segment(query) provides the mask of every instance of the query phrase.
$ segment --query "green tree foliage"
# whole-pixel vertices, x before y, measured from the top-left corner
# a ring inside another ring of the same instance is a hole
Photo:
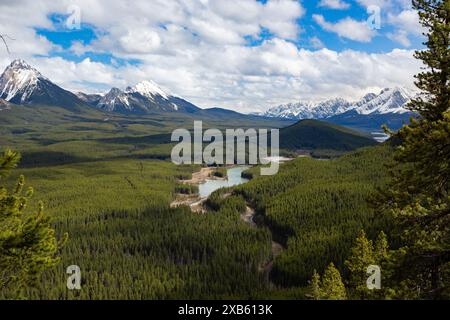
[[[375,243],[374,246],[374,253],[375,259],[377,263],[381,263],[383,261],[388,258],[389,243],[386,234],[382,231],[381,231],[377,238]]]
[[[366,234],[362,229],[355,241],[354,247],[351,249],[351,253],[345,264],[349,272],[348,279],[348,287],[352,298],[357,299],[374,299],[380,297],[380,293],[368,289],[366,281],[369,275],[367,273],[367,268],[372,265],[377,265],[383,270],[389,255],[388,251],[389,247],[387,237],[385,233],[381,231],[376,239],[375,243],[367,238]]]
[[[323,275],[322,280],[319,274],[315,270],[311,279],[307,296],[308,297],[314,300],[346,300],[347,296],[346,289],[341,277],[340,273],[333,263],[330,263],[326,269]]]
[[[30,188],[24,193],[25,178],[21,175],[11,193],[4,186],[0,186],[0,287],[3,292],[10,292],[9,298],[21,297],[25,289],[36,285],[42,272],[58,264],[60,258],[57,253],[61,244],[55,239],[55,232],[49,224],[49,217],[44,215],[42,202],[40,202],[36,211],[27,210],[27,205],[34,191]],[[20,158],[20,154],[7,149],[0,158],[0,178],[2,182],[17,165]]]
[[[374,250],[372,241],[368,240],[364,231],[361,231],[356,239],[355,246],[351,250],[351,254],[349,258],[345,263],[350,272],[349,282],[350,286],[353,290],[356,296],[363,299],[367,297],[368,291],[366,284],[367,275],[366,271],[368,266],[376,264],[376,260],[374,254]]]
[[[260,266],[270,259],[271,239],[269,230],[248,227],[240,218],[239,212],[245,209],[245,203],[240,196],[230,196],[218,211],[207,214],[192,213],[188,207],[170,209],[170,203],[175,197],[180,178],[187,179],[198,168],[187,166],[177,166],[167,161],[121,159],[113,161],[92,162],[23,169],[24,173],[36,189],[35,196],[45,200],[55,230],[69,230],[71,237],[61,251],[62,264],[45,272],[38,288],[23,294],[29,299],[192,299],[199,298],[208,299],[265,297],[270,287],[266,275],[259,271]],[[66,286],[67,276],[65,268],[73,264],[80,266],[82,279],[81,290],[68,290]],[[0,291],[0,298],[7,298],[6,291]]]
[[[339,271],[332,262],[325,271],[322,278],[321,286],[320,291],[320,295],[322,299],[331,300],[346,300],[347,298],[346,290],[344,285]]]
[[[416,86],[423,91],[423,96],[412,101],[408,108],[419,113],[421,118],[412,121],[410,125],[404,127],[395,136],[402,142],[395,152],[394,162],[390,168],[391,180],[387,188],[381,191],[376,206],[395,218],[396,224],[400,226],[403,245],[396,253],[395,262],[390,273],[394,296],[421,298],[444,298],[450,285],[448,277],[450,256],[450,200],[448,191],[450,171],[450,114],[449,110],[450,52],[449,46],[450,26],[450,2],[446,0],[414,0],[414,7],[418,10],[422,25],[427,28],[427,50],[416,51],[416,57],[422,60],[428,68],[417,76]]]
[[[433,121],[442,120],[444,112],[448,110],[449,106],[450,90],[449,84],[450,74],[450,2],[447,0],[413,0],[413,7],[418,10],[421,24],[428,30],[425,34],[428,40],[425,43],[427,50],[420,50],[415,53],[416,58],[422,60],[429,69],[417,75],[416,86],[425,94],[415,99],[410,103],[409,108],[413,111],[418,112],[424,120]]]
[[[389,233],[389,219],[385,216],[377,214],[367,205],[366,198],[375,191],[376,186],[384,185],[386,175],[383,163],[388,159],[392,149],[387,145],[366,148],[334,160],[321,161],[307,158],[299,158],[282,165],[278,174],[273,176],[258,176],[259,167],[246,172],[255,178],[244,185],[233,188],[234,192],[242,195],[256,210],[258,218],[263,218],[265,224],[269,226],[276,241],[285,245],[286,249],[274,262],[271,278],[278,285],[287,287],[298,286],[306,286],[314,270],[323,273],[329,262],[333,261],[339,270],[344,271],[344,262],[349,255],[355,239],[361,229],[366,230],[369,237],[374,239],[382,229]]]
[[[321,282],[320,275],[316,272],[318,271],[314,270],[313,275],[310,281],[308,297],[309,297],[314,300],[320,300],[322,295],[321,292]]]

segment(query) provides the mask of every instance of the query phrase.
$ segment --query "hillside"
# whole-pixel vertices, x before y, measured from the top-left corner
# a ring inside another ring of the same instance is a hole
[[[385,183],[387,175],[383,164],[389,159],[391,152],[389,145],[384,144],[379,146],[364,148],[335,160],[321,161],[308,158],[298,158],[282,165],[278,174],[273,176],[259,176],[258,166],[248,170],[247,175],[254,178],[249,182],[231,189],[234,196],[242,196],[256,211],[255,222],[269,227],[275,240],[285,246],[285,251],[275,259],[270,277],[281,288],[290,288],[306,286],[314,270],[321,272],[332,261],[340,270],[344,270],[344,261],[348,256],[354,240],[359,231],[363,228],[372,239],[381,230],[389,231],[387,218],[377,215],[367,202],[370,195],[374,193],[375,189]],[[214,194],[215,206],[221,209],[229,205],[221,194],[230,193],[230,189],[221,189]]]
[[[322,149],[342,151],[350,151],[361,147],[375,145],[376,141],[357,132],[340,126],[317,120],[301,120],[295,124],[282,129],[280,132],[280,148],[284,149],[293,150],[305,149],[309,150],[316,149]]]

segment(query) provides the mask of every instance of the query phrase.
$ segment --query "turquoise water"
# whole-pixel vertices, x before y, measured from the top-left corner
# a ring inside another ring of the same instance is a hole
[[[237,167],[231,168],[227,170],[227,180],[207,180],[203,183],[199,185],[199,193],[200,197],[207,197],[214,191],[223,187],[229,187],[241,184],[248,182],[248,179],[242,178],[241,173],[250,167],[240,166],[242,167]]]

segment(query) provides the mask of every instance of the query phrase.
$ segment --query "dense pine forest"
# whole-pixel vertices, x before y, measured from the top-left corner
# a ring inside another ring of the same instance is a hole
[[[419,116],[397,132],[386,131],[392,137],[382,145],[342,128],[321,124],[318,132],[309,120],[292,126],[287,121],[252,118],[248,121],[237,118],[225,121],[219,117],[205,118],[205,127],[254,127],[273,128],[286,127],[283,146],[291,156],[306,147],[312,152],[326,153],[330,145],[322,141],[339,130],[342,138],[335,149],[328,150],[331,161],[302,155],[280,165],[280,171],[274,176],[260,176],[258,165],[242,173],[251,181],[241,185],[217,190],[206,200],[202,212],[193,212],[187,204],[172,209],[171,204],[179,194],[196,194],[198,187],[183,183],[202,167],[198,165],[176,165],[170,161],[170,133],[174,128],[191,126],[194,119],[193,115],[111,116],[92,110],[82,115],[72,111],[48,106],[30,107],[18,106],[13,110],[2,110],[0,124],[0,299],[383,299],[450,299],[450,223],[449,168],[450,158],[449,63],[450,1],[428,0],[413,0],[422,24],[428,28],[426,50],[417,51],[415,56],[430,68],[417,75],[416,85],[424,93],[408,103],[408,108]],[[79,265],[82,276],[81,290],[68,290],[66,268],[71,265]],[[382,286],[369,289],[366,282],[368,266],[382,271]],[[321,140],[311,144],[296,135],[299,131],[307,133]],[[226,168],[215,168],[212,175],[222,179],[226,174]],[[252,223],[244,220],[245,213],[254,212]]]
[[[385,224],[384,219],[377,219],[364,200],[384,178],[383,165],[389,151],[389,147],[377,147],[363,150],[336,160],[327,161],[299,158],[282,166],[276,177],[258,177],[246,185],[235,189],[236,196],[228,197],[207,214],[192,213],[188,207],[170,209],[169,205],[175,194],[179,178],[188,177],[197,167],[176,166],[168,162],[156,160],[123,160],[65,165],[16,170],[27,177],[27,183],[36,187],[35,197],[44,200],[47,212],[52,218],[52,224],[59,233],[69,231],[69,239],[62,250],[62,263],[46,273],[38,288],[27,293],[30,298],[47,299],[120,299],[219,298],[291,297],[304,298],[304,290],[314,269],[320,271],[332,260],[342,269],[342,260],[348,256],[352,242],[361,228],[367,229],[372,236]],[[240,220],[239,215],[244,210],[246,201],[256,204],[258,213],[264,214],[268,227],[252,228]],[[65,267],[72,264],[79,265],[83,273],[82,291],[67,291]],[[271,259],[270,243],[272,238],[271,230],[288,249],[276,259],[270,276],[259,268]]]
[[[287,248],[274,262],[270,278],[278,287],[285,288],[306,287],[314,271],[323,272],[328,264],[332,261],[345,275],[347,271],[343,263],[349,256],[356,237],[361,230],[366,230],[369,238],[375,239],[379,232],[383,230],[389,233],[390,223],[388,217],[378,215],[370,206],[367,200],[376,190],[386,182],[387,174],[385,165],[389,160],[393,148],[389,145],[366,148],[334,160],[317,160],[305,157],[284,164],[277,175],[272,177],[258,176],[259,171],[257,167],[248,170],[244,175],[254,178],[249,183],[233,188],[233,194],[242,196],[256,211],[255,221],[271,230],[274,238]],[[227,203],[219,196],[227,193],[231,190],[223,189],[212,195],[208,204],[216,209]]]

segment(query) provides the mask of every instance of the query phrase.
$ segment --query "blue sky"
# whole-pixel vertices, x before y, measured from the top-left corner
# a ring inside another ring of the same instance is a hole
[[[314,1],[276,0],[193,0],[188,2],[179,0],[130,1],[122,0],[84,0],[42,1],[39,6],[31,0],[21,0],[28,5],[18,5],[17,10],[29,10],[29,14],[22,12],[23,18],[14,18],[14,6],[0,7],[0,26],[19,40],[11,43],[12,54],[0,56],[3,66],[14,57],[29,59],[48,77],[69,89],[91,92],[104,91],[113,86],[124,87],[146,79],[153,80],[172,93],[187,98],[203,107],[219,105],[240,111],[266,108],[270,105],[303,99],[318,100],[338,96],[355,99],[366,92],[390,86],[412,87],[412,75],[417,72],[419,66],[412,58],[413,49],[421,48],[422,39],[416,13],[411,9],[408,0],[321,0]],[[368,8],[379,10],[380,29],[370,29]]]
[[[310,43],[311,38],[318,38],[326,48],[337,52],[350,49],[372,53],[379,53],[388,52],[403,46],[387,35],[396,32],[396,26],[387,22],[387,14],[395,14],[401,12],[401,6],[395,6],[381,13],[381,28],[369,43],[351,40],[329,31],[323,29],[313,18],[314,13],[323,15],[328,22],[335,23],[348,17],[360,21],[366,21],[369,16],[366,6],[352,0],[341,1],[348,4],[348,9],[338,10],[324,6],[319,6],[317,1],[299,1],[307,13],[296,21],[300,31],[298,38],[289,40],[299,48],[312,49],[319,49]],[[103,30],[91,24],[81,23],[80,29],[70,30],[64,24],[69,15],[52,13],[47,16],[52,23],[51,28],[35,28],[37,34],[41,35],[56,45],[60,46],[64,50],[54,50],[49,56],[60,56],[66,59],[78,62],[88,58],[98,62],[121,65],[127,62],[134,64],[139,64],[139,60],[126,60],[115,57],[109,53],[99,53],[88,51],[81,55],[75,55],[68,50],[74,41],[88,45],[94,40],[108,33],[108,30]],[[266,28],[261,28],[261,32],[255,38],[250,35],[245,36],[248,46],[258,46],[263,42],[276,36]],[[422,48],[423,38],[417,35],[410,35],[411,44],[407,47],[414,48]],[[261,3],[267,3],[267,0],[257,0]]]

